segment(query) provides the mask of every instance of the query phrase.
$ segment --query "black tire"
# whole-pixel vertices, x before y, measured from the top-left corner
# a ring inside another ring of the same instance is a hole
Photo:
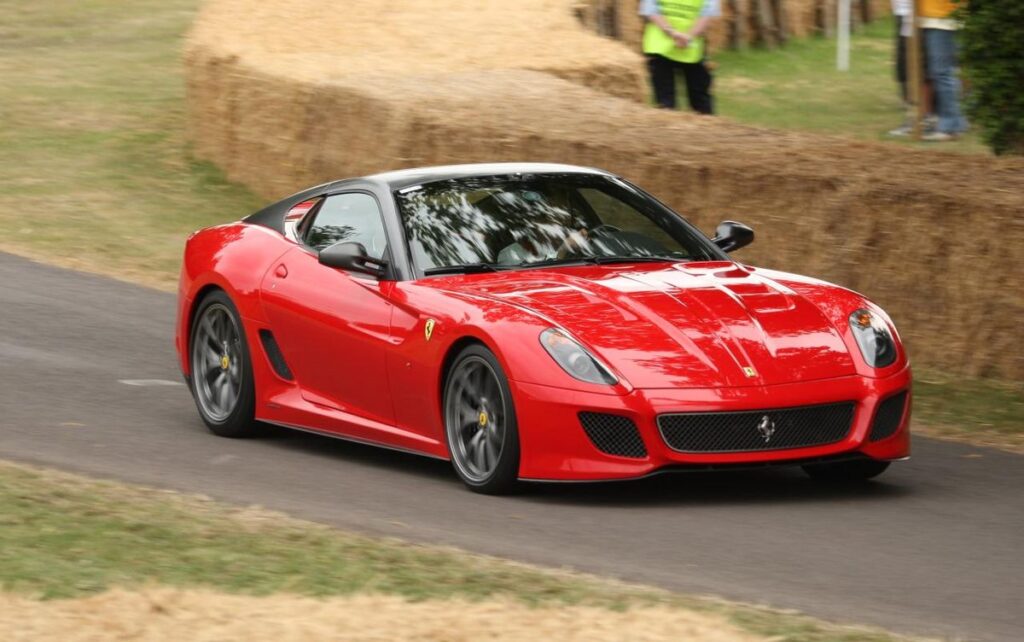
[[[889,466],[891,462],[868,459],[830,463],[802,465],[804,472],[816,481],[837,484],[845,484],[863,482],[873,478],[884,472]]]
[[[226,293],[219,289],[206,294],[197,307],[190,328],[189,355],[190,373],[189,382],[191,391],[201,418],[211,432],[219,436],[233,438],[249,437],[258,434],[261,425],[255,419],[255,390],[250,352],[242,323],[236,307]],[[204,321],[212,319],[211,323],[224,323],[227,340],[220,354],[225,359],[220,373],[208,362],[197,364],[200,347],[216,352],[203,325]],[[230,404],[218,405],[213,398],[222,399],[213,392],[215,384],[222,375],[235,384],[231,389],[236,391]],[[196,346],[202,340],[203,346]]]
[[[505,494],[513,491],[517,485],[520,456],[517,420],[508,380],[494,354],[483,345],[475,344],[466,347],[457,355],[447,375],[442,398],[442,407],[447,447],[455,472],[470,490],[485,494]],[[466,391],[469,380],[478,370],[481,374],[480,393],[474,400],[472,391]],[[481,439],[479,448],[472,445],[474,438]],[[479,417],[476,427],[468,417]],[[483,379],[493,377],[492,383],[487,383]],[[470,451],[479,451],[479,457],[472,455]],[[467,417],[467,408],[473,413]]]

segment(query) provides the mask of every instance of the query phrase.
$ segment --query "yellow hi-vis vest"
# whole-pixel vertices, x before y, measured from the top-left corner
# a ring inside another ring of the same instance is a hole
[[[950,18],[957,7],[957,2],[950,0],[922,0],[919,4],[919,11],[920,17],[929,18]]]
[[[678,48],[672,38],[654,23],[648,22],[645,28],[643,38],[643,53],[648,54],[656,54],[679,62],[692,63],[700,62],[704,56],[704,37],[694,39],[687,48]],[[699,18],[705,0],[657,0],[658,11],[676,31],[687,32]]]

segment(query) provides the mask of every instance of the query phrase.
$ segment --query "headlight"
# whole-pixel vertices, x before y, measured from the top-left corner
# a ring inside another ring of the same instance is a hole
[[[891,365],[896,360],[896,348],[894,340],[886,322],[877,315],[866,309],[858,309],[851,314],[849,318],[850,327],[858,345],[868,365],[875,368],[881,368]]]
[[[589,383],[610,385],[616,383],[617,379],[606,366],[588,352],[576,341],[560,329],[550,328],[540,333],[540,340],[543,347],[565,372],[577,379]]]

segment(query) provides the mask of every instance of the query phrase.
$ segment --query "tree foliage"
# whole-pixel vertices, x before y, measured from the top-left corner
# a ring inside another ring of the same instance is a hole
[[[964,20],[962,62],[971,87],[968,107],[969,113],[975,125],[980,127],[983,137],[996,154],[1024,154],[1024,3],[1020,0],[969,0],[967,6],[961,8],[960,16]]]

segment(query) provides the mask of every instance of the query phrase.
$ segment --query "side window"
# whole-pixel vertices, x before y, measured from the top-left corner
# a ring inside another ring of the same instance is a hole
[[[293,240],[298,241],[305,237],[307,231],[310,223],[315,214],[310,214],[321,202],[322,198],[316,198],[305,201],[294,206],[286,214],[284,219],[285,227],[285,235]]]
[[[305,243],[318,251],[339,242],[359,242],[365,247],[369,258],[382,259],[387,249],[386,237],[381,213],[376,201],[371,195],[359,193],[332,195],[323,203],[305,234]]]

